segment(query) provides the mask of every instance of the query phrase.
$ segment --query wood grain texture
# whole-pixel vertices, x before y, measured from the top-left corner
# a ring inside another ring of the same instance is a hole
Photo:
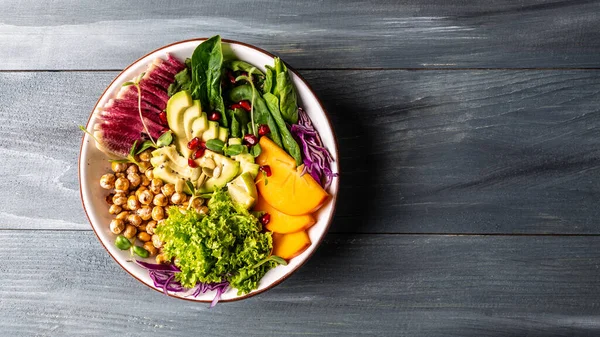
[[[52,1],[51,5],[30,0],[8,0],[0,2],[0,69],[121,69],[149,51],[166,44],[185,39],[221,34],[225,38],[236,39],[259,46],[278,54],[293,66],[301,68],[354,68],[361,67],[404,68],[448,68],[481,67],[485,68],[558,67],[599,67],[600,23],[597,19],[600,3],[592,0],[570,1],[540,0],[528,1],[518,0],[449,2],[444,0],[396,1],[336,1],[316,2],[305,0],[292,2],[227,0],[223,1],[121,1],[115,0],[99,2],[63,0]]]
[[[91,232],[0,231],[0,324],[3,336],[41,336],[122,335],[126,336],[169,335],[187,335],[192,331],[211,336],[238,336],[242,331],[248,335],[275,336],[309,335],[326,336],[516,336],[597,336],[600,332],[598,303],[600,299],[599,249],[589,249],[600,244],[599,237],[556,237],[329,235],[316,255],[293,276],[274,289],[245,301],[221,304],[210,310],[207,304],[199,304],[168,298],[143,286],[121,269],[107,254]]]
[[[322,99],[331,116],[341,149],[342,181],[338,209],[331,232],[395,233],[599,233],[597,203],[600,186],[596,178],[600,163],[597,157],[600,146],[598,111],[600,96],[600,72],[570,71],[303,71],[304,75]],[[0,170],[0,188],[11,192],[3,195],[0,228],[90,229],[80,206],[76,166],[81,134],[76,125],[85,124],[97,97],[117,72],[0,73],[0,156],[4,163]]]

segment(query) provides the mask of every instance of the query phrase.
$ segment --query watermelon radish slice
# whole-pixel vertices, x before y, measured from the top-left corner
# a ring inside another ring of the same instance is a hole
[[[185,64],[168,54],[166,61],[158,58],[151,63],[139,84],[141,91],[141,107],[144,124],[140,119],[138,103],[138,92],[136,87],[132,85],[121,88],[114,99],[110,99],[103,107],[98,107],[94,113],[97,119],[94,128],[94,137],[99,141],[95,143],[97,148],[112,157],[127,157],[133,143],[147,137],[144,123],[152,139],[158,139],[166,127],[160,120],[159,115],[165,108],[169,98],[167,94],[168,87],[174,81],[174,75],[185,68]]]

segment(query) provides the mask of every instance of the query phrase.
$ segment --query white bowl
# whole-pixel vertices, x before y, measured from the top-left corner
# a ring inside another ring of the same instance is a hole
[[[158,291],[163,291],[155,287],[146,270],[134,263],[126,261],[130,258],[129,252],[120,250],[114,246],[115,235],[111,233],[108,226],[111,219],[105,199],[107,192],[99,186],[99,178],[110,170],[110,165],[105,154],[99,151],[90,136],[85,134],[82,141],[79,159],[79,173],[80,189],[83,207],[94,231],[101,243],[118,264],[139,281]],[[316,214],[317,222],[308,231],[312,244],[303,253],[292,259],[287,266],[279,266],[269,271],[261,280],[257,289],[246,295],[238,296],[236,289],[229,289],[221,297],[222,302],[244,299],[270,289],[284,280],[305,263],[315,251],[325,235],[333,218],[340,178],[335,178],[328,190],[332,197]],[[332,165],[333,172],[339,172],[337,143],[331,125],[324,108],[305,80],[295,71],[289,67],[290,74],[298,93],[299,104],[307,112],[320,135],[324,144],[329,150],[335,160]],[[124,69],[112,82],[104,92],[94,107],[103,106],[110,98],[114,97],[124,82],[128,81],[144,71],[149,64],[158,57],[165,58],[168,52],[181,60],[191,56],[197,45],[207,39],[194,39],[174,43],[160,48],[146,55]],[[264,64],[273,64],[274,55],[250,45],[230,40],[223,40],[223,51],[225,55],[233,55],[238,59],[249,62],[264,71]],[[210,291],[195,298],[173,293],[169,296],[202,302],[211,302],[216,292]],[[96,119],[91,113],[86,128],[92,131]],[[147,261],[154,262],[152,258]]]

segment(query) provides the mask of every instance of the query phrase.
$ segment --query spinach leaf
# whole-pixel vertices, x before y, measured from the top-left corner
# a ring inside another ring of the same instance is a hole
[[[275,58],[275,62],[276,80],[273,94],[279,98],[279,108],[285,121],[290,124],[296,124],[298,121],[298,114],[297,97],[294,86],[289,76],[287,68],[283,62],[279,58]]]
[[[297,165],[302,165],[302,157],[300,148],[298,144],[293,137],[286,124],[279,109],[280,104],[277,97],[270,93],[266,93],[263,97],[276,123],[282,139],[284,149],[295,159]]]
[[[253,65],[249,63],[239,60],[230,60],[225,62],[224,67],[225,67],[232,70],[233,71],[243,71],[249,73],[251,72],[252,68],[254,68],[253,73],[256,74],[264,76],[264,73],[263,73],[257,68]]]
[[[255,122],[259,125],[264,124],[268,125],[271,132],[270,137],[278,146],[283,147],[277,125],[270,112],[262,96],[255,90],[254,111],[254,116]],[[233,88],[229,93],[229,99],[234,102],[238,102],[242,100],[252,100],[252,88],[249,84],[245,84]],[[250,125],[248,130],[252,130],[252,125]]]
[[[250,122],[249,114],[245,110],[241,109],[233,109],[232,114],[231,133],[232,137],[240,138],[244,136],[247,124]]]
[[[190,70],[189,65],[185,68],[175,75],[174,82],[169,85],[167,93],[169,97],[173,96],[176,93],[183,90],[189,90],[192,83],[192,80],[190,76]],[[192,61],[188,62],[191,59],[186,59],[186,65]]]
[[[275,70],[271,67],[268,65],[266,65],[266,73],[265,80],[263,86],[263,92],[266,93],[270,93],[273,87],[274,87],[275,75]]]
[[[221,70],[223,58],[220,35],[217,35],[203,42],[195,49],[191,59],[192,69],[192,82],[191,86],[192,98],[200,100],[203,107],[208,107],[207,111],[219,111],[222,117],[220,121],[223,127],[228,127],[228,122],[221,92]]]

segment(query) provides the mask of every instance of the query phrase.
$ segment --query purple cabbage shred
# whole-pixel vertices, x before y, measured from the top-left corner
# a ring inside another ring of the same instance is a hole
[[[191,295],[185,295],[188,296],[192,296],[195,298],[199,295],[208,291],[216,291],[216,295],[211,303],[210,308],[214,307],[220,299],[222,294],[228,289],[229,283],[226,281],[215,283],[197,283],[195,287],[190,289],[182,286],[175,278],[176,273],[180,272],[179,268],[172,264],[155,264],[143,262],[144,261],[135,260],[136,263],[142,267],[148,270],[150,278],[153,280],[155,287],[162,289],[166,296],[168,292],[181,293],[187,293],[191,291]]]
[[[302,148],[304,168],[301,174],[309,173],[325,190],[329,187],[334,177],[340,176],[338,173],[333,173],[331,169],[331,163],[333,159],[330,153],[324,146],[318,133],[314,127],[307,113],[300,107],[298,111],[299,118],[298,123],[291,126],[291,132]]]

